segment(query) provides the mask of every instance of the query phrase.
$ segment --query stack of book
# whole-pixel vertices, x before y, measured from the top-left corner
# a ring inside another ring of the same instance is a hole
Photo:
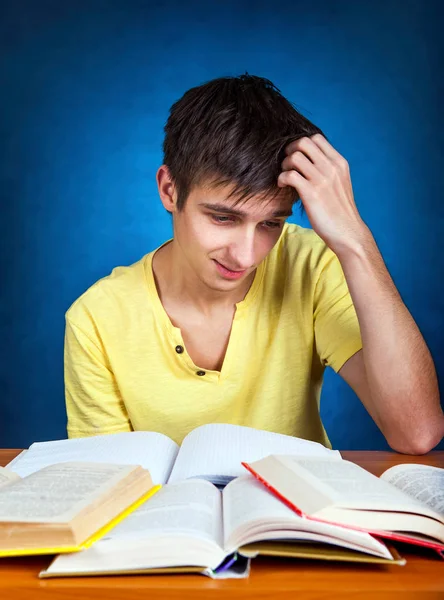
[[[389,564],[406,564],[389,541],[396,539],[430,547],[444,554],[444,470],[420,465],[404,465],[391,468],[378,478],[317,443],[278,434],[228,424],[212,424],[197,428],[187,436],[180,447],[165,435],[152,432],[131,432],[34,444],[0,472],[0,557],[41,553],[57,555],[40,577],[169,572],[199,572],[212,576],[246,576],[250,557],[268,555]],[[236,571],[235,564],[248,565]]]

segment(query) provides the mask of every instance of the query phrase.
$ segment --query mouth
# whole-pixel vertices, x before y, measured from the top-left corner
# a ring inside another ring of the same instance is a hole
[[[227,279],[234,280],[239,279],[243,276],[244,276],[247,271],[248,270],[240,270],[242,271],[234,270],[230,269],[225,266],[219,262],[217,260],[213,259],[220,275],[225,278]]]

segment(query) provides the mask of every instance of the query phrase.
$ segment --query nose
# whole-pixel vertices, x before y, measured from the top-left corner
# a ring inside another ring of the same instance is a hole
[[[230,258],[232,262],[232,268],[238,270],[247,270],[255,266],[255,230],[244,230],[239,231],[235,238],[230,245]]]

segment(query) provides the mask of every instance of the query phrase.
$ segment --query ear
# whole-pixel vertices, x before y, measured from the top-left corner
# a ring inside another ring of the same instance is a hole
[[[170,175],[169,168],[165,165],[161,165],[158,170],[156,175],[156,179],[160,198],[165,209],[170,213],[174,213],[176,209],[177,195],[175,186]]]

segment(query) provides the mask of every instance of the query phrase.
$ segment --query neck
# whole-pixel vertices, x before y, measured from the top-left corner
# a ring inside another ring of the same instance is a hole
[[[237,303],[242,301],[250,288],[255,276],[255,271],[238,287],[232,290],[225,292],[211,289],[201,281],[185,259],[183,253],[176,242],[173,240],[161,248],[154,254],[152,266],[155,279],[160,299],[164,304],[166,300],[175,299],[180,299],[182,304],[194,305],[203,314],[226,308],[231,308]]]

